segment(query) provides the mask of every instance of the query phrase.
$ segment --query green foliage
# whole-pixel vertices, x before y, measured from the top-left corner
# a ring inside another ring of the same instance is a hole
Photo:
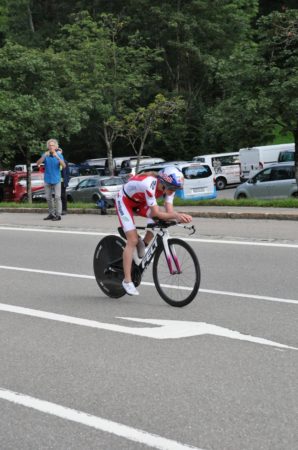
[[[195,206],[208,208],[209,206],[228,207],[244,207],[277,208],[298,208],[298,199],[293,198],[276,200],[267,200],[245,199],[240,200],[226,199],[217,199],[196,201],[186,200],[182,200],[178,198],[174,198],[174,206]],[[68,203],[68,210],[78,210],[78,212],[88,212],[88,210],[96,210],[100,213],[98,206],[94,203],[86,203],[81,202],[77,203]],[[6,208],[20,209],[27,208],[32,208],[32,204],[26,203],[4,202],[0,202],[0,210]],[[42,203],[34,203],[33,208],[40,209],[47,211],[47,206],[46,201]],[[109,212],[113,215],[114,210],[110,208]]]
[[[70,74],[60,55],[55,54],[49,50],[43,52],[39,50],[26,47],[8,41],[0,50],[0,137],[1,143],[0,156],[12,161],[16,150],[22,153],[26,162],[30,162],[32,153],[36,158],[48,137],[56,137],[68,139],[80,130],[83,122],[86,118],[80,108],[80,104],[74,101],[73,96],[69,92]]]
[[[264,89],[268,98],[271,100],[269,107],[271,116],[275,122],[279,122],[283,129],[282,131],[298,131],[298,76],[297,72],[298,60],[298,10],[290,10],[283,13],[274,12],[268,16],[262,17],[259,21],[259,51],[264,67],[263,80],[265,84]]]
[[[134,112],[130,113],[124,117],[121,123],[117,123],[122,130],[123,137],[127,139],[137,155],[141,157],[147,139],[153,134],[157,139],[161,137],[161,130],[173,119],[177,118],[178,114],[185,108],[185,104],[182,98],[176,97],[169,99],[165,98],[162,94],[158,94],[152,102],[145,106],[140,107]]]
[[[292,142],[298,129],[297,117],[298,105],[298,77],[296,68],[298,64],[298,10],[291,10],[284,13],[273,13],[259,20],[256,35],[259,43],[251,45],[241,45],[228,60],[221,62],[217,75],[222,92],[216,104],[210,107],[206,115],[205,142],[213,148],[217,145],[217,149],[227,149],[229,142],[231,151],[243,147],[272,142],[274,138],[276,127],[278,126],[281,134],[292,133]]]
[[[237,200],[229,199],[218,199],[195,201],[189,201],[191,200],[184,201],[178,198],[174,198],[174,206],[211,206],[223,206],[236,207],[257,207],[268,208],[266,207],[275,208],[298,208],[298,199],[292,198],[284,199],[268,200],[246,199]]]
[[[51,135],[57,136],[65,149],[82,161],[86,157],[112,155],[115,149],[131,155],[134,146],[125,144],[122,135],[131,136],[132,124],[139,124],[134,130],[138,151],[145,146],[147,154],[158,154],[172,160],[177,154],[186,159],[201,152],[235,150],[243,146],[274,142],[277,126],[282,136],[292,133],[298,141],[297,112],[297,10],[295,1],[271,2],[252,0],[116,0],[75,0],[71,2],[64,0],[0,0],[0,152],[13,158],[17,151],[35,151]],[[184,106],[174,114],[155,116],[155,123],[148,135],[140,129],[157,95],[161,95],[171,103],[182,98]]]

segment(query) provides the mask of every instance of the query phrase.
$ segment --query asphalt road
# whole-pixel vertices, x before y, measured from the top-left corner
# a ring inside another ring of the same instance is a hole
[[[225,189],[218,191],[217,192],[217,198],[220,199],[232,199],[234,198],[234,194],[237,186],[235,185],[230,185],[225,188]]]
[[[189,237],[179,229],[172,232],[186,238],[199,256],[202,272],[201,288],[197,297],[187,308],[175,309],[163,302],[153,286],[150,267],[145,276],[140,296],[136,298],[126,296],[118,300],[109,299],[102,294],[93,278],[92,259],[96,244],[103,235],[116,229],[117,221],[114,216],[69,215],[60,222],[43,222],[41,214],[18,214],[0,213],[0,291],[1,295],[0,318],[0,448],[5,450],[76,449],[133,450],[151,448],[174,450],[192,448],[208,450],[297,450],[298,387],[297,280],[298,242],[296,222],[263,220],[195,219],[199,234]]]

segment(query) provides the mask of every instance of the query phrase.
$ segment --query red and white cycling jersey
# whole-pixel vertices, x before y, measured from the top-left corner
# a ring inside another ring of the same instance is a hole
[[[154,222],[150,217],[151,210],[149,209],[157,204],[157,199],[163,196],[163,191],[157,190],[157,178],[149,175],[136,175],[127,182],[118,194],[116,198],[116,207],[119,219],[124,230],[127,231],[135,229],[135,226],[133,217],[134,213],[143,217],[148,217],[148,222]],[[172,204],[175,196],[175,191],[170,195],[165,195],[165,202]]]

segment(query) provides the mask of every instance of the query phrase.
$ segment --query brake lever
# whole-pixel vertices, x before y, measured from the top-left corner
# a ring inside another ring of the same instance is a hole
[[[178,224],[178,226],[182,227],[188,231],[190,232],[189,235],[190,236],[196,233],[196,229],[194,225],[188,225]]]
[[[190,235],[189,233],[190,236],[196,233],[196,229],[194,225],[192,225],[188,227],[186,226],[184,227],[190,231]]]

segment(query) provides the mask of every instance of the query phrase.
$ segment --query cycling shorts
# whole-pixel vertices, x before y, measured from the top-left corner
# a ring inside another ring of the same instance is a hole
[[[148,219],[147,223],[154,223],[154,220],[150,218],[151,211],[149,206],[142,202],[138,203],[128,198],[122,190],[117,194],[115,202],[116,209],[118,216],[120,222],[124,232],[130,231],[136,229],[136,226],[134,220],[134,214],[142,217],[147,217]]]

